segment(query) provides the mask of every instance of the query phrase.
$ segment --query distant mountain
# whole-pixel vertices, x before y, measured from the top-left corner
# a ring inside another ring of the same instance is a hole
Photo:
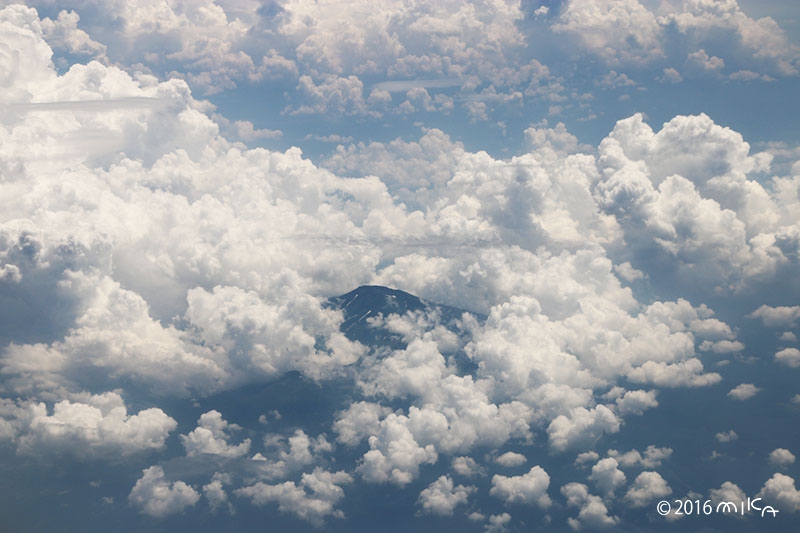
[[[394,314],[402,316],[409,313],[423,316],[447,328],[462,337],[464,332],[461,322],[465,313],[472,315],[480,323],[487,317],[454,307],[433,303],[403,291],[380,286],[368,286],[359,287],[343,295],[328,299],[329,307],[341,309],[344,314],[344,321],[341,326],[341,330],[349,339],[373,347],[383,347],[393,349],[404,349],[406,345],[401,334],[380,325],[379,317],[385,318]]]

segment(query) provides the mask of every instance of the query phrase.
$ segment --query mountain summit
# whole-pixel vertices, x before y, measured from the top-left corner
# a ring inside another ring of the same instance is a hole
[[[435,317],[435,321],[449,329],[461,332],[460,322],[465,313],[469,313],[479,321],[484,321],[485,317],[454,307],[433,303],[403,291],[380,286],[366,285],[357,288],[343,295],[328,299],[330,307],[341,309],[345,316],[340,329],[350,339],[371,346],[383,346],[395,349],[403,349],[406,344],[399,333],[381,325],[381,319],[393,315],[405,316],[412,313],[431,318]]]

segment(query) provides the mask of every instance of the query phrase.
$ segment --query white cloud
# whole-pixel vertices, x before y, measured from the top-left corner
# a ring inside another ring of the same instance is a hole
[[[146,409],[130,416],[123,400],[117,392],[107,392],[99,395],[79,394],[72,400],[63,400],[54,404],[51,415],[45,403],[30,403],[24,412],[18,412],[19,422],[18,451],[27,454],[41,454],[49,451],[59,453],[67,452],[78,457],[108,457],[164,448],[168,434],[177,427],[177,422],[158,408]]]
[[[229,501],[228,495],[224,488],[224,484],[229,484],[231,480],[229,475],[216,473],[213,477],[212,481],[202,487],[203,493],[208,502],[212,512],[217,512],[221,507],[225,507],[230,515],[235,513],[233,506]]]
[[[781,236],[796,224],[790,207],[777,193],[776,189],[768,189],[746,175],[769,164],[760,154],[749,155],[750,147],[739,134],[716,125],[705,115],[693,117],[675,117],[655,134],[638,115],[618,123],[611,135],[601,143],[599,160],[604,176],[596,185],[595,194],[598,201],[621,222],[630,247],[657,247],[664,253],[660,260],[673,262],[678,271],[695,280],[702,279],[724,291],[735,290],[774,275],[778,268],[791,259],[789,248],[780,242]]]
[[[716,440],[722,443],[725,442],[730,442],[738,439],[737,433],[733,430],[728,430],[730,431],[717,433],[715,436]]]
[[[728,392],[728,396],[736,400],[741,400],[739,401],[747,400],[755,396],[761,389],[752,384],[740,384]]]
[[[663,83],[679,83],[683,81],[683,77],[678,70],[672,67],[665,67],[661,76],[657,79]]]
[[[16,339],[2,351],[3,395],[22,398],[37,425],[3,415],[0,434],[33,449],[44,444],[124,454],[161,447],[176,422],[156,408],[128,416],[123,403],[106,412],[95,397],[69,395],[87,386],[139,388],[164,396],[200,396],[298,371],[311,380],[352,377],[369,400],[344,407],[332,425],[338,442],[350,446],[369,443],[356,471],[365,481],[408,484],[441,454],[471,454],[477,446],[495,450],[530,441],[546,430],[554,452],[582,446],[621,428],[623,418],[656,406],[655,391],[632,390],[604,399],[595,397],[624,380],[656,386],[699,386],[717,383],[721,376],[704,372],[695,348],[724,353],[743,349],[731,327],[686,300],[644,302],[624,284],[651,274],[648,252],[660,249],[659,262],[706,290],[732,291],[790,269],[797,217],[796,180],[781,178],[765,184],[747,176],[768,169],[768,159],[752,154],[740,135],[704,117],[676,117],[655,133],[638,116],[620,122],[595,154],[562,125],[537,124],[525,131],[528,153],[504,159],[469,150],[440,130],[424,130],[420,139],[341,147],[325,164],[348,179],[314,165],[298,151],[249,150],[225,137],[264,137],[278,134],[244,122],[211,120],[212,105],[194,99],[187,84],[93,62],[56,74],[42,34],[74,51],[102,51],[80,31],[73,13],[44,24],[31,10],[17,6],[2,11],[3,44],[26,57],[26,65],[7,61],[8,85],[0,96],[11,114],[0,116],[2,191],[8,205],[0,220],[0,308],[14,309],[12,295],[23,293],[34,308],[28,317],[0,321],[0,336]],[[456,80],[475,94],[476,109],[528,97],[560,99],[556,80],[544,65],[532,61],[515,70],[505,61],[524,44],[519,3],[495,2],[483,10],[455,1],[438,8],[397,2],[379,6],[288,4],[271,28],[279,38],[259,67],[249,39],[263,29],[250,5],[201,3],[136,6],[91,4],[102,12],[118,8],[124,35],[104,41],[109,54],[159,62],[150,48],[175,35],[161,70],[191,63],[187,78],[210,89],[250,77],[273,76],[300,88],[287,111],[371,115],[393,102],[379,91],[403,87],[415,108],[447,110],[440,80]],[[463,348],[477,375],[460,376],[444,354],[446,346],[462,347],[452,333],[428,318],[384,317],[386,326],[408,334],[409,347],[373,358],[340,333],[341,313],[324,307],[325,298],[364,283],[388,283],[436,300],[488,313],[485,324],[463,319],[470,341]],[[588,29],[579,39],[610,62],[648,62],[659,55],[658,29],[642,4],[627,2],[572,2],[561,14],[564,33]],[[315,523],[336,514],[334,492],[319,476],[249,491],[293,514],[312,501],[305,517]],[[298,473],[332,445],[299,429],[289,437],[268,437],[276,452],[255,468],[266,480]],[[249,454],[250,439],[235,444],[235,427],[210,410],[182,440],[188,455],[208,453],[235,458]],[[658,463],[668,454],[649,449],[599,461],[590,478],[602,491],[615,491],[623,467]],[[492,493],[508,501],[548,502],[542,469],[518,477],[494,477]],[[150,473],[147,483],[186,503],[194,490]],[[225,505],[222,480],[203,487],[210,504]],[[476,462],[464,455],[452,467],[461,476],[483,472]],[[615,52],[595,48],[628,37],[642,46]],[[366,74],[386,81],[373,98],[364,96]],[[359,6],[370,13],[370,24],[344,24]],[[614,72],[607,84],[629,86],[630,78]],[[101,436],[106,423],[125,438]],[[143,51],[118,47],[141,39]],[[517,455],[503,454],[502,463],[520,463]],[[475,84],[475,79],[492,80],[494,89]],[[625,31],[601,33],[616,22]],[[79,413],[94,422],[78,425]],[[596,7],[602,18],[586,17]]]
[[[611,65],[624,64],[643,64],[663,56],[663,51],[660,41],[661,29],[655,16],[636,0],[570,0],[562,11],[558,23],[552,26],[553,31],[573,35],[585,49],[597,55]]]
[[[577,466],[582,466],[588,463],[593,463],[597,461],[600,457],[598,453],[593,451],[589,451],[585,452],[582,452],[577,455],[574,464]]]
[[[96,56],[105,56],[106,46],[93,40],[87,33],[77,27],[80,17],[75,11],[59,11],[56,21],[48,18],[41,19],[42,32],[49,45],[56,47],[61,47],[74,54],[84,54]]]
[[[485,471],[473,458],[465,456],[459,456],[453,458],[451,465],[454,471],[461,476],[470,477],[485,475]]]
[[[780,473],[775,473],[764,485],[756,496],[762,498],[766,505],[770,505],[782,512],[794,513],[800,511],[800,491],[796,490],[794,478]]]
[[[616,399],[615,403],[619,413],[624,416],[630,414],[634,414],[639,415],[643,414],[645,410],[656,407],[659,405],[656,399],[657,391],[652,390],[650,391],[637,390],[635,391],[628,391],[621,397]]]
[[[527,458],[525,455],[510,451],[495,458],[496,463],[502,466],[509,467],[513,467],[522,465],[527,462]]]
[[[715,56],[709,56],[707,52],[703,49],[700,49],[689,54],[688,57],[687,62],[707,72],[719,72],[725,67],[725,60]]]
[[[432,483],[419,494],[418,503],[422,508],[422,512],[443,516],[452,516],[454,511],[457,506],[466,504],[471,493],[475,492],[476,488],[471,486],[455,485],[450,477],[446,476],[440,476],[437,480]]]
[[[747,316],[753,318],[759,318],[765,326],[770,327],[793,328],[796,324],[798,319],[800,319],[800,306],[779,306],[775,307],[763,305]]]
[[[188,507],[194,506],[200,500],[200,494],[190,486],[182,481],[169,482],[166,478],[163,469],[159,466],[153,466],[144,470],[141,478],[136,482],[129,495],[129,501],[135,506],[140,508],[141,512],[157,518],[162,518],[172,514],[182,513]]]
[[[769,461],[772,465],[781,467],[790,465],[794,463],[796,458],[794,454],[790,451],[784,448],[778,448],[769,453]]]
[[[506,531],[505,525],[510,522],[512,518],[509,513],[504,512],[498,515],[490,515],[488,522],[490,522],[486,525],[485,530],[487,533],[492,532],[498,532]]]
[[[240,497],[249,498],[253,504],[261,506],[271,502],[276,502],[280,511],[286,513],[291,513],[317,527],[322,527],[327,517],[344,518],[343,512],[334,506],[344,497],[344,492],[341,486],[352,482],[352,477],[348,474],[341,471],[333,473],[317,467],[312,473],[303,473],[299,484],[292,481],[287,481],[277,485],[272,485],[261,482],[235,490],[235,494]]]
[[[333,429],[337,434],[337,441],[341,442],[349,446],[355,446],[365,438],[377,433],[381,426],[380,420],[391,412],[391,410],[376,403],[362,402],[353,403],[344,411],[339,413],[336,420],[333,425]]]
[[[209,454],[227,457],[240,457],[248,453],[250,446],[250,439],[246,439],[239,445],[228,444],[229,432],[240,429],[237,425],[227,423],[218,411],[213,410],[201,415],[198,421],[198,426],[193,431],[186,435],[181,435],[181,440],[188,457],[200,454]]]
[[[492,486],[490,494],[503,500],[508,504],[523,504],[530,505],[535,504],[543,509],[551,506],[551,500],[547,492],[551,478],[540,466],[533,466],[528,473],[522,475],[509,477],[501,475],[494,475],[492,479]]]
[[[417,477],[420,465],[426,463],[434,463],[438,458],[435,446],[430,444],[423,447],[415,440],[413,435],[407,426],[408,418],[404,416],[391,413],[380,424],[380,429],[377,434],[369,437],[370,450],[365,453],[357,470],[366,481],[376,483],[384,483],[389,482],[402,486],[406,485]]]
[[[617,525],[621,520],[615,516],[609,516],[608,509],[600,497],[590,494],[586,485],[573,482],[565,485],[561,487],[561,492],[567,500],[567,505],[571,507],[579,507],[580,509],[577,518],[568,518],[567,522],[570,528],[577,531],[586,528],[592,530],[607,529]]]
[[[593,482],[599,491],[606,496],[612,496],[617,488],[621,487],[626,483],[627,479],[624,473],[618,468],[619,464],[614,458],[609,457],[599,461],[592,467],[592,471],[588,479]]]
[[[607,433],[614,433],[618,431],[620,426],[619,420],[613,412],[602,404],[593,409],[577,408],[573,409],[569,416],[561,415],[553,420],[548,427],[548,434],[551,447],[561,452],[569,447],[588,444]]]
[[[788,366],[793,368],[800,367],[800,352],[797,348],[789,347],[790,348],[785,348],[775,353],[775,360],[780,363]]]
[[[741,503],[748,501],[746,493],[737,485],[729,481],[724,481],[720,487],[720,488],[710,490],[709,495],[715,510],[716,510],[721,502],[731,502],[735,504],[737,509],[741,507]],[[732,513],[736,512],[729,506],[722,506],[723,512]]]
[[[647,471],[639,474],[634,481],[625,495],[624,500],[634,507],[643,507],[653,500],[666,497],[673,492],[664,479],[657,472]]]
[[[731,56],[737,59],[783,75],[794,75],[797,71],[798,47],[789,42],[785,33],[771,17],[765,17],[757,20],[749,17],[743,12],[735,0],[722,2],[706,2],[702,0],[689,0],[682,3],[682,9],[659,18],[659,23],[663,25],[673,25],[682,33],[696,41],[714,41],[709,36],[716,35],[716,41],[726,43]]]
[[[301,429],[297,429],[288,438],[283,435],[267,434],[264,439],[264,446],[266,455],[259,453],[255,454],[251,459],[259,462],[255,467],[263,478],[270,479],[284,479],[290,474],[302,470],[307,466],[319,461],[322,455],[333,451],[334,447],[323,434],[313,438],[308,435]],[[240,453],[246,441],[237,447],[228,446],[235,453]]]
[[[640,466],[643,468],[656,468],[661,465],[662,461],[667,459],[673,454],[673,449],[666,447],[660,448],[654,445],[649,445],[644,452],[644,456],[637,450],[621,453],[616,450],[609,450],[608,455],[616,460],[620,466],[627,468],[635,466]]]

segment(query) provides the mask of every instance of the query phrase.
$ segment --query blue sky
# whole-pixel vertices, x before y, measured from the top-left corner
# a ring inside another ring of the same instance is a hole
[[[85,1],[0,3],[0,341],[0,525],[14,530],[248,530],[265,525],[292,530],[641,531],[789,531],[799,510],[798,469],[800,275],[800,11],[791,2],[737,0],[612,0],[443,2],[198,0],[145,2]],[[383,350],[347,337],[339,330],[345,315],[325,302],[363,285],[382,285],[473,313],[455,325],[434,309],[377,316],[369,324],[403,342]],[[741,502],[750,497],[778,509],[778,517],[657,514],[658,501]]]

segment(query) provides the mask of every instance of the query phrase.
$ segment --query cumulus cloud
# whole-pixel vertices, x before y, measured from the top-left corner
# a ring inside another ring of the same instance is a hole
[[[775,353],[775,359],[777,362],[793,368],[800,367],[800,350],[793,347],[788,347],[790,348],[785,348]]]
[[[766,305],[762,305],[747,316],[760,319],[765,326],[771,327],[794,328],[797,322],[800,317],[800,306],[780,306],[774,307]]]
[[[84,458],[125,455],[147,450],[162,449],[168,436],[177,426],[177,422],[158,408],[146,409],[129,416],[125,403],[117,392],[107,392],[99,395],[80,394],[73,400],[62,400],[53,405],[51,415],[46,404],[42,402],[29,404],[26,408],[17,410],[18,419],[7,427],[17,426],[19,451],[26,454],[69,453]]]
[[[747,400],[755,396],[761,389],[752,384],[740,384],[728,392],[728,396],[736,400],[741,400],[739,401]]]
[[[495,458],[496,463],[506,467],[510,467],[519,466],[526,463],[527,459],[525,455],[514,452],[509,451]]]
[[[798,48],[789,42],[785,33],[771,17],[753,19],[744,13],[736,1],[716,2],[711,3],[700,0],[690,0],[682,3],[682,8],[659,18],[661,24],[674,27],[680,32],[697,41],[702,41],[713,35],[727,43],[736,54],[730,54],[737,58],[784,75],[794,75],[797,71]]]
[[[225,484],[230,484],[232,477],[226,474],[215,473],[211,481],[202,487],[203,494],[208,501],[210,507],[213,512],[217,512],[220,508],[225,507],[229,514],[234,514],[235,510],[229,499],[228,494],[224,487]]]
[[[599,491],[607,496],[612,496],[615,490],[625,484],[627,479],[624,473],[618,468],[619,464],[614,458],[609,457],[598,461],[593,467],[588,479],[593,482]]]
[[[637,390],[635,391],[628,391],[621,397],[616,399],[616,405],[618,412],[622,415],[634,414],[641,415],[645,410],[656,407],[659,405],[656,399],[656,391],[649,391]]]
[[[182,481],[169,482],[166,478],[163,469],[159,466],[153,466],[144,470],[141,478],[136,482],[129,495],[129,501],[135,506],[140,508],[141,512],[157,518],[162,518],[172,514],[182,513],[188,507],[194,506],[199,500],[201,496],[196,490]]]
[[[485,473],[484,469],[473,458],[464,456],[453,457],[452,464],[452,469],[458,474],[462,476],[469,477],[484,475]]]
[[[554,449],[562,451],[570,447],[590,443],[606,433],[614,433],[619,430],[620,422],[611,410],[602,405],[593,409],[577,408],[568,416],[561,415],[552,421],[548,428],[548,432],[550,444]]]
[[[408,417],[390,414],[381,422],[379,431],[368,439],[370,450],[364,454],[362,461],[357,470],[367,482],[381,483],[390,482],[401,486],[406,485],[417,477],[420,465],[424,463],[434,463],[438,458],[435,446],[430,444],[423,447],[416,440],[407,426]]]
[[[651,471],[647,471],[639,474],[634,481],[624,496],[624,500],[634,507],[643,507],[653,500],[665,497],[672,493],[672,490],[664,479],[657,472]]]
[[[470,494],[475,492],[476,488],[471,486],[458,485],[454,485],[453,480],[448,476],[440,476],[437,480],[432,483],[419,494],[418,503],[422,508],[422,512],[443,516],[452,516],[456,507],[467,503]]]
[[[361,450],[352,473],[316,471],[278,485],[264,482],[302,473],[333,445],[298,428],[291,436],[269,436],[257,456],[259,481],[237,492],[219,477],[201,489],[212,507],[225,506],[228,491],[320,524],[333,515],[352,474],[368,482],[408,485],[443,455],[454,455],[452,471],[465,477],[486,472],[469,454],[482,447],[490,460],[506,445],[528,444],[545,432],[553,452],[584,449],[657,404],[654,387],[707,386],[721,381],[720,374],[706,372],[696,352],[730,353],[744,349],[734,330],[701,304],[676,297],[696,284],[698,300],[781,279],[796,267],[797,179],[755,180],[751,175],[769,169],[769,156],[752,153],[741,135],[702,116],[672,118],[657,133],[638,115],[620,122],[596,150],[580,144],[564,125],[539,123],[526,130],[526,153],[504,159],[471,150],[439,129],[425,129],[419,138],[341,146],[318,167],[297,150],[249,149],[229,138],[278,136],[247,123],[212,118],[213,106],[193,97],[190,84],[212,91],[246,79],[275,78],[296,89],[284,112],[350,114],[368,117],[406,107],[443,113],[459,102],[436,92],[459,89],[478,117],[494,103],[533,97],[561,101],[559,81],[537,60],[509,68],[506,60],[525,44],[519,3],[492,2],[483,9],[454,0],[438,8],[408,3],[328,5],[293,2],[274,13],[204,1],[147,6],[91,2],[95,15],[64,12],[48,22],[20,5],[2,10],[3,111],[0,117],[0,190],[8,206],[0,219],[0,335],[1,393],[20,402],[3,404],[0,438],[16,441],[21,452],[53,447],[94,455],[160,449],[177,423],[158,408],[129,415],[119,393],[87,394],[117,388],[160,396],[204,396],[296,372],[313,381],[349,379],[362,397],[340,409],[331,426],[338,443]],[[407,347],[375,354],[340,332],[343,315],[325,304],[327,298],[366,283],[389,284],[488,316],[461,318],[463,339],[429,316],[384,316],[382,325],[403,337]],[[646,64],[661,57],[660,22],[637,1],[570,1],[560,13],[555,28],[610,64]],[[181,440],[187,454],[244,458],[252,444],[216,411],[208,411]],[[195,504],[200,492],[152,467],[135,486],[130,500],[148,514],[165,516]],[[605,495],[620,489],[628,466],[656,467],[672,450],[649,447],[646,452],[581,456],[595,464],[589,479]],[[536,466],[525,475],[492,477],[491,494],[507,502],[549,506],[547,472]],[[445,476],[420,494],[420,507],[436,514],[463,503],[471,490]],[[47,40],[73,53],[141,60],[143,69],[124,70],[98,60],[56,72]],[[616,520],[588,490],[580,499],[576,526],[608,525]],[[624,496],[636,505],[665,488],[647,471]],[[114,13],[122,35],[89,36],[77,27]],[[795,323],[794,308],[760,307],[751,316],[789,328]],[[643,298],[627,284],[669,284],[670,299]],[[278,37],[261,60],[252,41],[261,31]],[[148,63],[159,74],[183,64],[186,81],[143,73]],[[474,373],[458,370],[447,349],[462,351]],[[522,465],[522,455],[510,451],[496,458],[500,465]],[[615,71],[605,85],[631,87],[631,78]],[[364,25],[345,24],[360,7],[371,13]],[[791,366],[797,358],[789,347],[775,356]],[[149,46],[168,47],[160,59]],[[686,29],[699,22],[674,19]]]
[[[253,504],[261,506],[274,502],[278,504],[278,508],[281,512],[294,514],[299,518],[307,521],[317,527],[321,527],[327,517],[344,518],[343,512],[334,506],[345,496],[342,486],[352,482],[352,477],[343,471],[335,472],[330,472],[321,468],[316,468],[310,473],[302,474],[300,482],[287,481],[277,485],[272,485],[261,482],[235,490],[235,494],[240,497],[249,498]]]
[[[620,466],[627,468],[635,466],[640,466],[643,468],[657,468],[661,463],[672,455],[673,449],[666,447],[658,447],[654,445],[649,445],[643,454],[634,449],[624,453],[614,450],[608,450],[608,455],[616,460]]]
[[[725,480],[719,488],[710,490],[709,497],[716,509],[721,502],[733,502],[739,508],[741,502],[747,502],[747,495],[737,484]],[[728,506],[723,506],[724,512],[736,513],[733,509]]]
[[[246,439],[239,445],[228,444],[229,432],[240,428],[236,424],[231,424],[224,420],[218,411],[212,410],[200,416],[197,427],[187,435],[181,435],[181,440],[188,456],[203,454],[219,455],[225,457],[240,457],[248,453],[250,446],[250,439]]]
[[[597,55],[611,65],[630,63],[639,64],[646,63],[664,55],[660,40],[661,29],[654,14],[636,0],[571,0],[562,11],[559,22],[553,26],[553,31],[572,34],[579,39],[585,49]]]
[[[730,442],[738,439],[738,434],[733,430],[728,430],[730,431],[717,433],[715,436],[716,440],[722,443],[726,442]]]
[[[780,473],[776,473],[767,481],[756,496],[761,497],[767,504],[772,505],[777,509],[782,512],[794,513],[800,511],[800,493],[795,486],[795,480],[791,477]]]
[[[660,250],[662,259],[671,263],[678,273],[687,273],[692,268],[691,278],[705,280],[727,290],[736,289],[772,276],[780,269],[794,261],[789,248],[781,242],[795,224],[788,205],[781,201],[774,187],[771,191],[746,175],[769,163],[761,154],[749,155],[749,146],[738,133],[716,125],[707,116],[677,117],[668,122],[656,134],[637,116],[618,122],[613,132],[601,143],[599,160],[605,176],[596,185],[595,194],[598,201],[609,213],[615,213],[623,228],[626,240],[635,248],[641,246]],[[703,270],[688,266],[703,264]]]
[[[497,474],[493,476],[490,494],[503,500],[508,504],[524,504],[528,505],[535,504],[543,509],[550,506],[552,502],[547,492],[550,482],[550,476],[540,466],[534,466],[525,474],[509,477]]]
[[[572,482],[561,487],[561,492],[567,500],[567,505],[571,507],[577,507],[580,509],[577,517],[568,518],[567,522],[570,528],[577,531],[586,528],[591,530],[606,529],[610,528],[618,524],[620,520],[617,516],[609,516],[607,507],[600,497],[589,494],[587,486],[579,483]]]
[[[794,454],[790,451],[784,448],[778,448],[769,453],[769,461],[772,465],[781,467],[790,465],[794,463],[796,458]]]

